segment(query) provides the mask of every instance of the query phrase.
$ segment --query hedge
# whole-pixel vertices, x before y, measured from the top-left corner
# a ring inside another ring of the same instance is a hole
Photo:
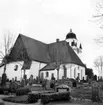
[[[30,89],[28,88],[21,88],[17,90],[16,93],[17,96],[24,95],[28,94],[30,91]]]
[[[41,102],[45,104],[46,103],[48,103],[52,101],[61,101],[68,100],[69,102],[70,98],[70,92],[55,92],[57,93],[45,94],[41,95]]]
[[[40,94],[29,94],[28,97],[28,102],[30,103],[34,103],[38,101],[39,98],[40,100]]]

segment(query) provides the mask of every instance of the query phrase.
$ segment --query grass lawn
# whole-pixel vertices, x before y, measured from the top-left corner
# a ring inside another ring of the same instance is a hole
[[[62,102],[64,101],[56,102],[52,102],[45,105],[103,105],[103,103],[95,103],[83,101],[76,101],[72,100],[69,102]]]
[[[17,103],[28,103],[27,98],[28,100],[28,95],[21,95],[23,96],[10,97],[2,99],[5,101]]]
[[[71,95],[72,97],[84,99],[91,99],[92,95],[92,90],[90,89],[78,88],[76,88],[72,90]],[[103,101],[103,90],[100,90],[100,99],[102,99]]]

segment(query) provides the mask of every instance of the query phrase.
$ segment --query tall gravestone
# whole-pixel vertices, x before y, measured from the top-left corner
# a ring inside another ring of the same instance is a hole
[[[92,101],[95,102],[99,102],[100,100],[100,86],[98,82],[94,81],[92,83]]]
[[[1,84],[4,88],[6,84],[7,77],[6,73],[3,73],[2,75],[2,79]]]

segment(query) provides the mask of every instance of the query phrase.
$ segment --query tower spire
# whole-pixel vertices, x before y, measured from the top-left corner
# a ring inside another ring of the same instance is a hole
[[[72,29],[70,29],[70,33],[72,33]]]

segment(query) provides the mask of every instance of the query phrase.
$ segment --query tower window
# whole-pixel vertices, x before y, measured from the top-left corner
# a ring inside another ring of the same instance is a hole
[[[77,43],[75,41],[75,46],[77,46]]]
[[[80,49],[82,49],[82,45],[80,43]]]
[[[73,42],[71,44],[73,47],[75,44],[74,39]]]

